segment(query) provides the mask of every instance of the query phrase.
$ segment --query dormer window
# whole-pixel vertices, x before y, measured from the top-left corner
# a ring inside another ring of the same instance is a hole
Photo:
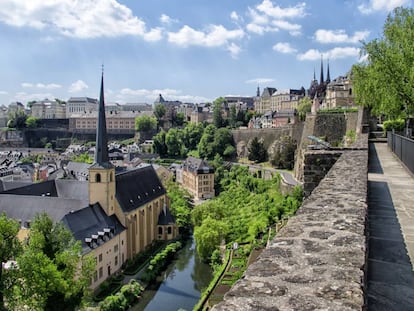
[[[101,176],[99,173],[95,175],[95,182],[100,183],[101,181]]]

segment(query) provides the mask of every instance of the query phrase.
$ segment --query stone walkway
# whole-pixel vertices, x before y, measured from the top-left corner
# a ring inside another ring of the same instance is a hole
[[[368,311],[395,311],[414,310],[414,274],[413,270],[414,256],[414,179],[402,165],[394,154],[390,151],[385,143],[370,143],[368,190],[368,243],[369,251],[368,256],[367,295]]]

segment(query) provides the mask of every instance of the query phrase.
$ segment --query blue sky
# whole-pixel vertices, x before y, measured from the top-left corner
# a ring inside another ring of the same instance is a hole
[[[368,41],[381,36],[383,24],[390,11],[397,6],[412,6],[412,0],[311,0],[305,1],[267,0],[57,0],[0,0],[0,106],[17,100],[25,104],[29,101],[56,98],[66,100],[73,96],[98,97],[102,62],[105,69],[105,89],[106,101],[119,103],[142,102],[152,103],[160,92],[166,100],[180,100],[184,102],[199,102],[210,101],[220,96],[231,95],[254,96],[258,85],[262,88],[268,86],[280,89],[308,87],[315,68],[318,79],[321,56],[329,60],[331,78],[343,75],[359,60],[360,40]]]

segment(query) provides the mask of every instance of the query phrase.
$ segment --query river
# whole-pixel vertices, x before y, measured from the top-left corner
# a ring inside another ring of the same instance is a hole
[[[176,259],[169,265],[167,269],[159,279],[159,285],[153,288],[146,289],[138,304],[129,309],[131,311],[171,311],[184,310],[191,311],[199,300],[202,290],[207,287],[212,278],[212,272],[210,266],[204,263],[199,259],[195,249],[195,241],[191,238],[179,252]]]

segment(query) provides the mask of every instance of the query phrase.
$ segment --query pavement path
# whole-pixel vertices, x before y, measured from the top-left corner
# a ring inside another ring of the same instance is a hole
[[[395,311],[414,310],[414,274],[413,270],[414,256],[414,178],[389,149],[385,143],[370,143],[368,190],[368,251],[367,297],[368,311]]]

